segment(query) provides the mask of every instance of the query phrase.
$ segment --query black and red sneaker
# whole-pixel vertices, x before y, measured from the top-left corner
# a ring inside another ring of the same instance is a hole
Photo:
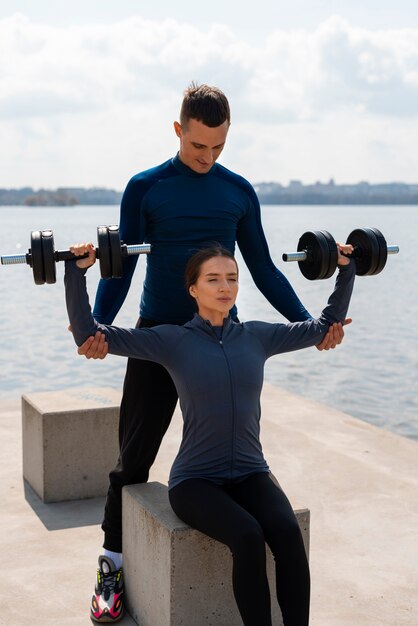
[[[101,555],[98,560],[99,566],[97,573],[97,582],[95,588],[95,593],[92,598],[90,610],[90,616],[94,621],[102,623],[111,623],[119,621],[122,617],[124,612],[124,601],[123,578],[122,567],[118,570],[112,560],[108,557]]]

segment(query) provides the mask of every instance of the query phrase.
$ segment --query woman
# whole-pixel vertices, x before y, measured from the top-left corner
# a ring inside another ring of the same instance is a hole
[[[339,270],[335,289],[319,319],[289,324],[273,324],[256,321],[237,324],[228,316],[238,293],[238,267],[231,253],[217,246],[200,250],[190,259],[186,269],[186,288],[196,303],[198,311],[193,320],[183,326],[163,325],[154,328],[124,329],[99,324],[92,318],[84,277],[85,270],[96,261],[93,244],[83,244],[70,248],[77,256],[89,252],[88,258],[66,263],[65,282],[68,314],[76,343],[80,345],[99,330],[105,334],[110,353],[160,362],[171,374],[178,392],[184,421],[183,438],[169,477],[169,499],[175,513],[189,525],[228,545],[233,555],[233,586],[235,598],[245,626],[271,626],[271,610],[265,558],[265,541],[270,546],[276,562],[276,591],[285,626],[308,626],[310,584],[309,569],[300,530],[291,506],[283,491],[271,481],[259,439],[260,399],[265,361],[272,355],[318,344],[331,324],[345,320],[354,280],[354,264],[340,252],[349,253],[352,246],[339,246]]]

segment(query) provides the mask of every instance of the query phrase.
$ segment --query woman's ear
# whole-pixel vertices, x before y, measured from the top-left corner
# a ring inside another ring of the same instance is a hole
[[[189,294],[194,298],[196,298],[196,292],[195,285],[191,285],[189,288]]]

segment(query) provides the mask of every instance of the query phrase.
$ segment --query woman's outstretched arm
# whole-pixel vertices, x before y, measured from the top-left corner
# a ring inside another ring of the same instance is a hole
[[[255,331],[263,344],[268,357],[278,353],[293,351],[317,345],[326,334],[331,324],[342,323],[346,317],[355,279],[355,263],[347,257],[342,255],[340,250],[343,246],[339,246],[339,271],[336,278],[334,290],[331,295],[326,306],[318,318],[289,324],[271,324],[256,322],[247,322],[247,327]],[[343,250],[346,251],[346,245]]]
[[[104,334],[109,346],[109,353],[116,355],[145,359],[164,364],[167,360],[170,353],[170,347],[175,339],[179,327],[167,325],[148,329],[136,329],[120,328],[98,323],[93,317],[89,301],[85,275],[87,270],[95,261],[95,252],[93,244],[81,244],[70,248],[74,254],[79,255],[89,252],[88,258],[71,261],[66,261],[64,283],[68,316],[75,342],[79,346],[89,337],[95,335],[98,331]]]

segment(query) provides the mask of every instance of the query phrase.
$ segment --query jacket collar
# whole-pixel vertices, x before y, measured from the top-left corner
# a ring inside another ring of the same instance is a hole
[[[197,312],[195,314],[191,321],[187,322],[184,326],[190,328],[195,328],[201,330],[206,333],[213,337],[215,333],[213,325],[207,320],[203,319]],[[230,316],[229,316],[223,320],[223,337],[230,330],[234,323]]]

